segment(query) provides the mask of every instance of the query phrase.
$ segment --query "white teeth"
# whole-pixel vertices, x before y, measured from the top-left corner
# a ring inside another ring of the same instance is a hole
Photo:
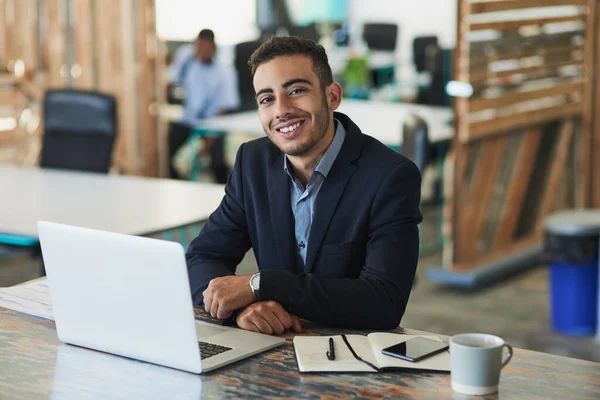
[[[284,133],[287,133],[294,130],[299,127],[300,123],[297,123],[291,126],[280,128],[280,131]]]

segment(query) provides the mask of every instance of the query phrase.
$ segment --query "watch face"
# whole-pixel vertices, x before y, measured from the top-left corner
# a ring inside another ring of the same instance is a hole
[[[259,289],[260,279],[260,275],[258,274],[253,276],[252,275],[251,281],[251,285],[255,291]]]

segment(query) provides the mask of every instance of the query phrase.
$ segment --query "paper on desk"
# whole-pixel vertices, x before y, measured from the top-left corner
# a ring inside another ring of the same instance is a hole
[[[48,281],[45,279],[28,284],[10,287],[0,288],[0,306],[9,309],[32,315],[38,316],[47,319],[54,320],[50,294],[49,290]]]

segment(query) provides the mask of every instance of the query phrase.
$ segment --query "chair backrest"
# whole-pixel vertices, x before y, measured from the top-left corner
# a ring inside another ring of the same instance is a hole
[[[44,98],[43,108],[44,135],[40,166],[45,167],[107,173],[110,167],[110,163],[113,146],[117,130],[117,105],[114,96],[92,91],[85,91],[65,89],[47,91]]]
[[[240,107],[239,111],[245,111],[255,109],[257,108],[255,97],[255,92],[253,84],[253,79],[248,65],[248,61],[253,52],[263,43],[258,40],[239,43],[235,47],[234,63],[238,79],[238,86],[240,98]]]
[[[428,50],[429,49],[438,47],[438,36],[422,36],[420,37],[415,37],[413,41],[413,61],[415,65],[417,71],[422,72],[426,70],[428,66],[427,64]],[[431,52],[429,53],[430,57],[431,57]]]
[[[292,25],[288,27],[288,31],[290,36],[297,36],[307,38],[312,40],[318,42],[319,37],[316,25],[313,23],[306,26]]]
[[[397,42],[398,28],[397,24],[383,23],[365,23],[363,26],[363,38],[371,50],[395,51]]]
[[[403,123],[403,139],[401,153],[413,161],[422,173],[427,165],[429,154],[428,125],[422,117],[414,114],[410,114]]]

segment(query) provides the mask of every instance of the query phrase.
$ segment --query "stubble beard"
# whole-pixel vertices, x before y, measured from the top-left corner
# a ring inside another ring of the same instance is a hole
[[[301,156],[310,152],[323,138],[326,134],[329,123],[329,119],[327,102],[324,94],[322,100],[323,100],[321,109],[315,114],[316,128],[317,134],[304,143],[300,143],[297,147],[285,149],[278,145],[269,132],[266,133],[272,143],[288,156]]]

